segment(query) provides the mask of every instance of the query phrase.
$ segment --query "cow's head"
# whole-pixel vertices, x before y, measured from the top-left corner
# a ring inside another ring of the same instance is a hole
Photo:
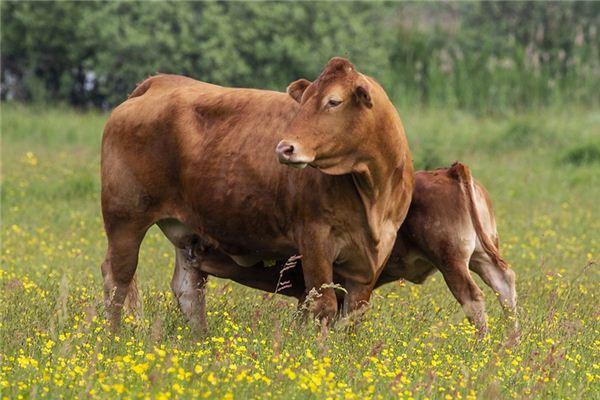
[[[298,80],[290,84],[287,89],[288,94],[300,104],[300,108],[276,150],[279,162],[299,169],[309,165],[319,168],[326,173],[337,175],[352,172],[355,166],[366,158],[373,156],[373,149],[387,142],[378,137],[390,134],[386,126],[392,106],[382,88],[372,79],[358,72],[352,63],[342,58],[333,58],[328,63],[321,75],[313,82],[303,79]],[[387,141],[392,146],[394,141]]]

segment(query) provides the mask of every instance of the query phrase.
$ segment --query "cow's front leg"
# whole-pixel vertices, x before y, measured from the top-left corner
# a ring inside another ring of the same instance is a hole
[[[333,285],[333,271],[332,269],[333,257],[330,250],[323,241],[319,241],[315,235],[312,246],[302,248],[303,257],[302,262],[303,273],[306,289],[306,299],[303,306],[316,318],[327,324],[333,321],[337,313],[337,300]]]
[[[347,292],[344,298],[343,312],[345,316],[352,315],[362,315],[369,307],[370,298],[374,285],[372,284],[367,284],[359,283],[347,280],[345,288]]]

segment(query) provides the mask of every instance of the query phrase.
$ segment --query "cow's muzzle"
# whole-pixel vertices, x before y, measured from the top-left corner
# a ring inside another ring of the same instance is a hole
[[[295,168],[304,168],[313,161],[315,157],[302,151],[302,147],[297,143],[285,140],[283,140],[276,146],[276,152],[278,159],[280,163],[288,165]]]

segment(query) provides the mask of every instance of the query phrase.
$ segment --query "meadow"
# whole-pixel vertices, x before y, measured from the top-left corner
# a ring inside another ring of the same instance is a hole
[[[262,293],[228,281],[210,278],[207,298],[209,333],[203,338],[192,337],[177,308],[169,287],[175,252],[156,227],[151,229],[143,243],[138,271],[143,307],[139,316],[128,315],[118,336],[111,336],[103,317],[100,265],[104,257],[105,243],[99,204],[99,148],[106,113],[1,104],[2,162],[0,300],[0,399],[27,398],[203,398],[376,399],[380,398],[453,399],[543,398],[584,399],[600,398],[600,211],[600,110],[573,106],[480,115],[438,108],[400,109],[417,168],[436,168],[459,160],[469,165],[475,177],[487,187],[494,201],[502,252],[516,273],[521,334],[519,342],[508,334],[494,294],[476,277],[486,297],[491,333],[480,342],[438,273],[422,285],[394,282],[375,291],[370,312],[352,329],[335,328],[325,334],[311,324],[301,325],[295,319],[296,303],[284,297]]]

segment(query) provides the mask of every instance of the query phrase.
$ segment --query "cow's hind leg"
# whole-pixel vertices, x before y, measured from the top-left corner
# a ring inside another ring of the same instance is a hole
[[[113,331],[118,329],[120,325],[121,312],[137,267],[139,250],[142,241],[147,230],[147,226],[130,222],[116,223],[112,223],[106,226],[106,230],[108,242],[108,247],[106,257],[101,268],[104,281],[104,295],[106,312]]]
[[[200,270],[197,259],[189,249],[185,249],[175,248],[176,256],[175,269],[171,283],[171,287],[180,307],[182,313],[188,322],[193,333],[199,335],[203,334],[207,332],[205,289],[208,275]]]
[[[516,304],[517,298],[515,284],[515,274],[513,270],[509,268],[503,268],[495,263],[485,254],[479,254],[476,252],[471,259],[470,264],[470,268],[479,275],[486,284],[496,293],[506,315],[511,320],[513,329],[517,329],[518,325]]]
[[[487,332],[487,318],[485,310],[484,296],[483,293],[476,284],[469,272],[466,260],[445,260],[441,263],[439,268],[450,290],[461,305],[468,319],[477,329],[478,336],[483,337]]]

